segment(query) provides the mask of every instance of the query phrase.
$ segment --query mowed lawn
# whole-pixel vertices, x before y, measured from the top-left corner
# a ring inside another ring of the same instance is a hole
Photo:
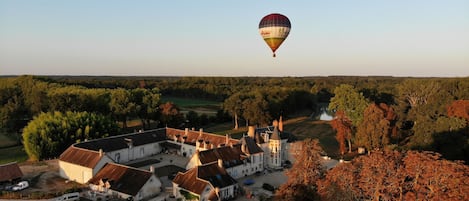
[[[184,98],[167,96],[163,96],[161,100],[162,103],[171,102],[177,105],[180,109],[182,113],[186,113],[190,111],[192,111],[196,112],[200,115],[201,114],[205,114],[211,116],[217,115],[216,114],[217,110],[221,109],[222,102],[213,101],[201,99]]]
[[[339,149],[337,140],[335,138],[335,132],[330,125],[328,121],[312,120],[307,117],[300,117],[291,119],[284,122],[284,130],[295,135],[299,139],[297,140],[302,140],[307,138],[318,139],[322,147],[326,153],[330,156],[336,157],[339,153],[338,149]]]

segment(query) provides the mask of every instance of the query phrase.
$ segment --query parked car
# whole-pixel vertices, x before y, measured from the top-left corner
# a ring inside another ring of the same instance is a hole
[[[71,193],[65,194],[60,197],[57,198],[56,201],[60,201],[75,200],[79,200],[80,198],[79,192],[75,192]]]
[[[29,187],[29,183],[26,181],[22,181],[18,183],[12,187],[12,190],[15,191],[19,191],[25,189]]]

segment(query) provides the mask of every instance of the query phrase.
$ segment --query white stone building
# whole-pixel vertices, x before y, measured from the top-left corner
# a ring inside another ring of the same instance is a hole
[[[189,201],[191,198],[203,201],[208,201],[229,200],[235,198],[239,189],[237,181],[230,176],[223,167],[221,163],[215,162],[209,164],[201,165],[190,169],[183,173],[178,173],[173,181],[173,194],[177,198],[184,198]]]
[[[106,194],[111,198],[126,199],[131,199],[136,201],[149,199],[155,197],[161,193],[162,185],[161,181],[157,178],[153,172],[122,165],[113,163],[108,163],[88,182],[90,187],[92,190]]]

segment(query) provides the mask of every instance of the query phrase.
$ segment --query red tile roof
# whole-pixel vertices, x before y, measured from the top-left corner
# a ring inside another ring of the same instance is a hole
[[[59,160],[89,168],[94,168],[98,163],[104,155],[104,152],[101,156],[99,152],[100,151],[95,151],[82,148],[74,147],[76,146],[72,145],[60,155]]]
[[[11,162],[13,163],[4,164],[0,165],[0,182],[10,181],[12,180],[21,178],[23,175],[22,171],[21,170],[16,162]]]
[[[185,130],[176,129],[172,128],[166,128],[166,135],[169,140],[174,140],[174,138],[176,138],[178,142],[182,142],[184,139],[184,143],[188,144],[195,145],[198,140],[201,140],[201,142],[209,142],[212,146],[213,144],[213,148],[218,147],[222,145],[226,145],[226,136],[218,135],[204,132],[189,130],[187,131],[187,135]],[[228,140],[228,144],[238,144],[240,140],[229,138]],[[200,147],[203,147],[203,143],[200,143]]]
[[[230,176],[224,169],[219,167],[216,162],[211,164],[204,165],[195,167],[183,173],[179,172],[173,180],[173,182],[177,184],[182,188],[197,194],[201,195],[206,186],[210,184],[214,187],[218,187],[221,188],[232,185],[236,185],[237,181]],[[210,197],[213,198],[212,194]]]
[[[243,161],[247,156],[242,152],[241,148],[242,144],[236,144],[238,145],[220,147],[213,149],[198,152],[198,156],[201,163],[202,164],[207,164],[215,162],[217,162],[219,158],[223,161],[223,165],[226,169],[227,168],[239,165],[244,163],[244,161]]]
[[[111,163],[107,163],[88,183],[92,184],[99,185],[100,181],[106,182],[107,181],[110,185],[110,189],[129,195],[136,196],[139,191],[151,177],[153,173],[148,171],[139,169],[117,164]]]
[[[178,173],[173,180],[173,182],[177,184],[182,188],[197,194],[201,195],[206,186],[209,185],[209,182],[201,179],[197,177],[198,173],[198,168],[195,167],[183,173],[181,172]]]

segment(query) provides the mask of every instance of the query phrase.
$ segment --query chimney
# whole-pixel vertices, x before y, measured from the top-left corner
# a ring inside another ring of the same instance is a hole
[[[283,132],[283,123],[282,116],[280,116],[279,123],[278,122],[279,131]]]
[[[185,128],[185,135],[187,136],[189,132],[189,128]]]
[[[230,138],[229,134],[226,134],[225,139],[225,145],[228,145],[230,140]]]
[[[199,144],[204,142],[203,141],[202,139],[198,139],[196,142],[196,150],[199,150],[201,145]]]
[[[203,128],[200,128],[199,131],[199,137],[201,137],[203,133]]]
[[[149,171],[152,173],[154,173],[155,169],[154,171],[154,166],[151,165],[149,168]]]
[[[223,168],[223,160],[222,159],[218,159],[218,166],[221,168]]]
[[[101,149],[99,149],[99,156],[102,157],[103,155],[103,150]]]
[[[253,126],[249,126],[248,129],[248,136],[252,138],[254,138],[255,131],[255,127]]]
[[[125,140],[128,146],[128,148],[132,148],[133,146],[133,140],[129,138],[125,138],[124,140]]]

